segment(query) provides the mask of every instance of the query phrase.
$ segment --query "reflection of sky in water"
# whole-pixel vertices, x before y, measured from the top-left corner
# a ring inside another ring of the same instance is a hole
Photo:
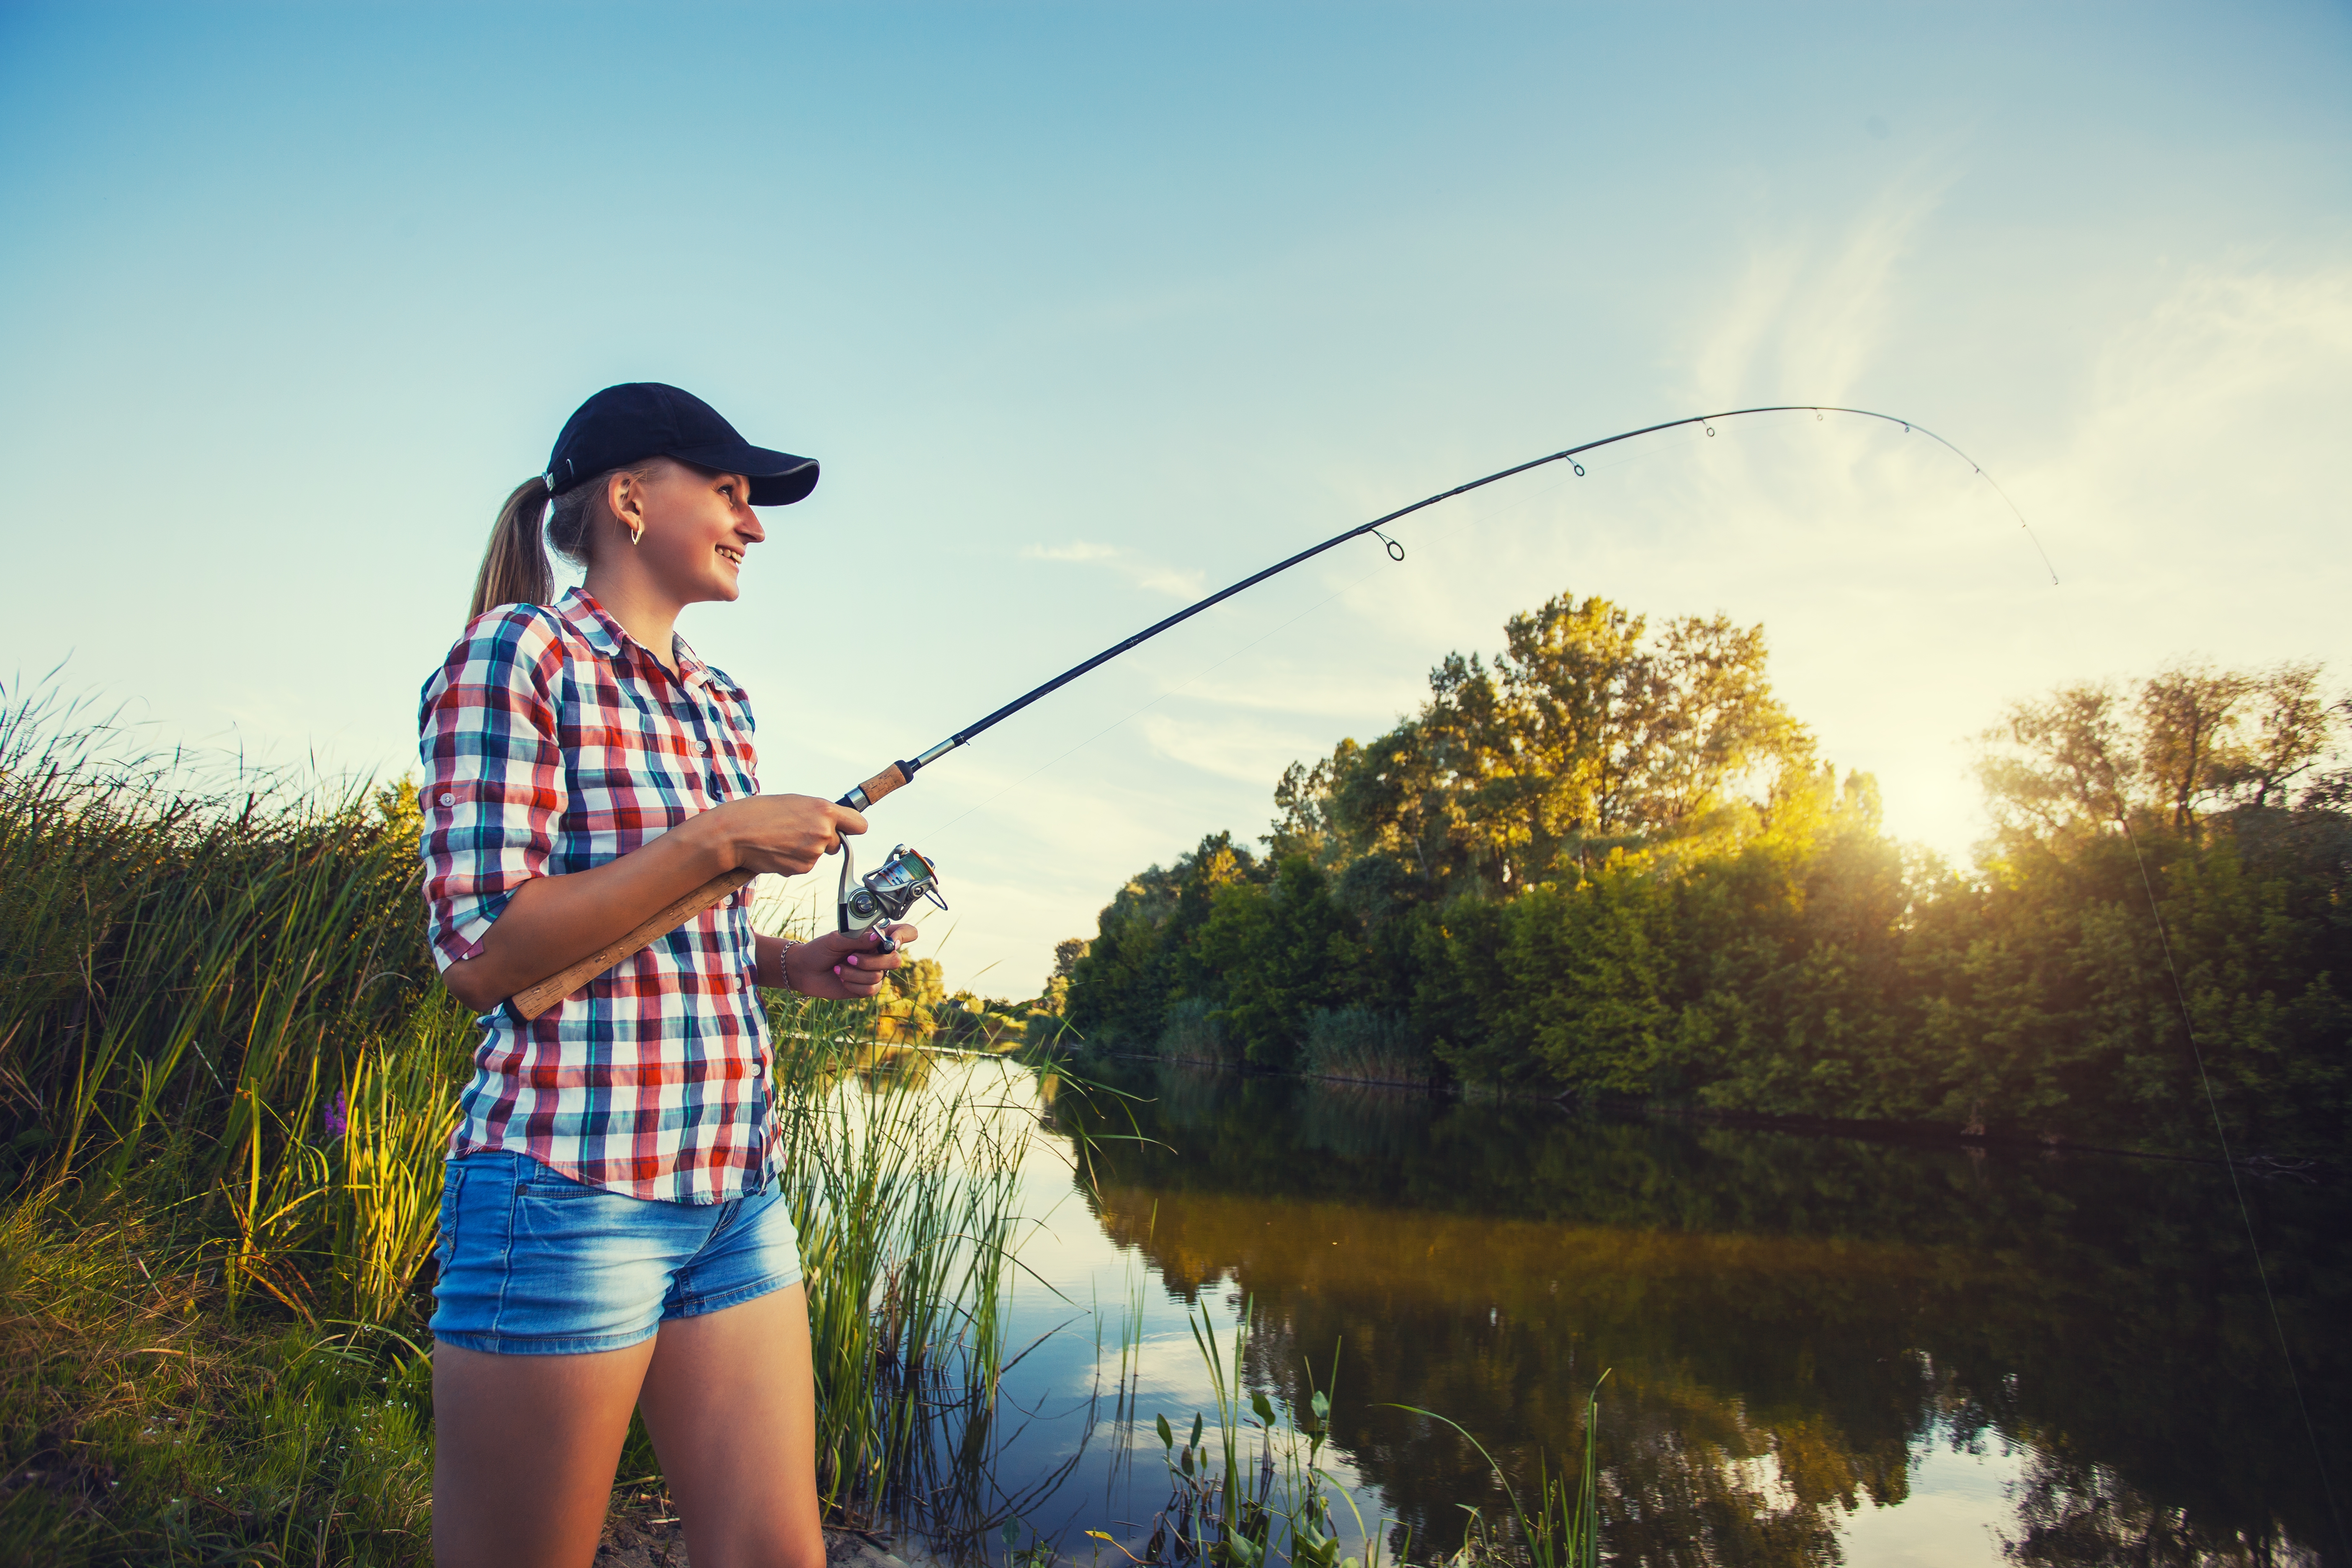
[[[2227,1248],[2183,1251],[2167,1277],[2154,1250],[2198,1234],[2212,1173],[2111,1163],[2069,1167],[1756,1134],[1465,1120],[1461,1107],[1310,1101],[1259,1082],[1232,1118],[1225,1089],[1174,1083],[1146,1121],[1158,1144],[1102,1147],[1103,1212],[1074,1188],[1066,1141],[1041,1131],[1024,1163],[1022,1238],[993,1479],[1011,1497],[1070,1467],[1045,1496],[1021,1496],[1023,1521],[1085,1561],[1096,1529],[1139,1546],[1171,1493],[1154,1415],[1183,1432],[1214,1400],[1181,1289],[1197,1290],[1228,1353],[1245,1288],[1264,1314],[1252,1384],[1298,1394],[1301,1353],[1325,1379],[1337,1333],[1348,1335],[1328,1470],[1374,1521],[1393,1503],[1444,1537],[1415,1542],[1416,1558],[1459,1542],[1458,1501],[1497,1509],[1475,1455],[1381,1404],[1417,1404],[1456,1418],[1517,1468],[1539,1443],[1558,1454],[1595,1370],[1615,1368],[1602,1405],[1602,1465],[1652,1521],[1646,1541],[1611,1540],[1645,1561],[1917,1565],[1994,1564],[2021,1531],[2023,1477],[2044,1479],[2045,1523],[2105,1502],[2228,1523],[2226,1488],[2150,1503],[2117,1476],[2138,1461],[2198,1443],[2175,1468],[2195,1489],[2250,1432],[2277,1426],[2262,1390],[2261,1342],[2172,1285],[2229,1278]],[[1034,1118],[1034,1085],[1016,1069],[990,1062],[949,1070],[1004,1075],[1007,1117]],[[2046,1458],[2035,1433],[2053,1430],[2089,1458],[2080,1474]],[[2136,1202],[2150,1206],[2152,1229],[2084,1229]],[[1121,1334],[1139,1299],[1142,1314],[1120,1399]],[[1501,1187],[1464,1153],[1500,1143]],[[2276,1454],[2250,1462],[2262,1499],[2282,1471]],[[1436,1177],[1418,1189],[1394,1169],[1433,1158]],[[1528,1126],[1561,1131],[1562,1147],[1528,1143]],[[1547,1161],[1566,1195],[1538,1198]]]
[[[1978,1454],[1953,1451],[1947,1444],[1915,1448],[1910,1469],[1910,1495],[1899,1507],[1881,1508],[1866,1504],[1847,1518],[1843,1531],[1846,1562],[1857,1568],[1980,1568],[2005,1563],[1996,1528],[2010,1517],[2008,1489],[2021,1469],[2017,1456],[1995,1451]]]

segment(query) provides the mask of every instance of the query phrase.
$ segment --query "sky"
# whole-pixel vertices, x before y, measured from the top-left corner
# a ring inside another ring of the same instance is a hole
[[[115,704],[157,742],[347,779],[414,767],[416,690],[457,634],[492,514],[588,393],[621,380],[667,380],[709,399],[751,440],[820,458],[818,491],[768,521],[738,604],[690,608],[680,629],[752,694],[765,789],[832,795],[1203,593],[1393,507],[1568,444],[1709,409],[1790,401],[1879,408],[1948,437],[2016,500],[2060,579],[1969,464],[1895,426],[1773,415],[1613,447],[1582,477],[1544,468],[1402,524],[1402,563],[1364,540],[1241,596],[1036,705],[875,808],[871,846],[924,849],[954,907],[925,932],[952,985],[1023,997],[1128,877],[1219,830],[1263,834],[1281,769],[1411,713],[1446,653],[1495,650],[1506,618],[1562,592],[1764,625],[1777,689],[1835,763],[1877,776],[1892,832],[1959,858],[1984,829],[1967,744],[2010,704],[2073,679],[2138,678],[2183,657],[2247,667],[2315,658],[2352,682],[2346,450],[2352,387],[2352,12],[2337,5],[506,5],[42,6],[0,7],[0,682]],[[832,865],[781,890],[829,913]]]

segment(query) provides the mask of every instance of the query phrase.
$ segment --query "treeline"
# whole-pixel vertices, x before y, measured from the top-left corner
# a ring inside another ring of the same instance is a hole
[[[1873,779],[1836,773],[1770,689],[1762,628],[1689,616],[1658,626],[1605,599],[1562,596],[1509,622],[1503,653],[1440,665],[1422,710],[1381,738],[1285,773],[1263,855],[1223,833],[1132,879],[1103,911],[1091,949],[1072,966],[1066,1017],[1092,1047],[1378,1079],[1414,1079],[1771,1114],[1937,1122],[1980,1131],[2156,1148],[2211,1148],[2206,1084],[2238,1142],[2273,1153],[2352,1153],[2352,770],[2334,768],[2352,703],[2326,692],[2316,663],[2249,673],[2182,664],[2128,687],[2086,682],[2017,706],[1979,742],[1978,766],[1996,829],[1964,872],[1886,837]]]
[[[1069,939],[1056,944],[1055,967],[1038,997],[1024,1002],[982,995],[968,990],[946,991],[943,969],[936,960],[917,958],[885,974],[885,988],[877,1000],[875,1033],[879,1041],[1003,1052],[1025,1045],[1051,1045],[1066,1032],[1065,1014],[1072,968],[1089,945],[1082,939]]]

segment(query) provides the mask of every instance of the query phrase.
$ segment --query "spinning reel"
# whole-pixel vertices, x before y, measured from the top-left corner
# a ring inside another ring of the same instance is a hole
[[[841,839],[843,863],[839,890],[839,930],[847,935],[875,930],[879,944],[876,951],[885,953],[898,951],[898,944],[878,927],[903,918],[919,899],[927,899],[943,910],[949,907],[938,890],[936,868],[919,852],[902,845],[896,847],[879,868],[861,878],[856,877],[849,839]]]

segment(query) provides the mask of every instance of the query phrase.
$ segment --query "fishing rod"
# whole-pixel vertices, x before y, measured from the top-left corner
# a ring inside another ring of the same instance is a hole
[[[1660,422],[1551,452],[1454,487],[1341,532],[1265,568],[1164,618],[1047,680],[912,758],[899,760],[845,794],[835,804],[861,811],[910,783],[918,772],[1072,681],[1193,616],[1257,584],[1360,537],[1377,536],[1393,560],[1403,561],[1403,546],[1382,531],[1388,525],[1437,504],[1550,464],[1567,462],[1579,479],[1586,474],[1580,455],[1663,431],[1698,425],[1711,439],[1718,421],[1768,414],[1810,412],[1819,421],[1830,413],[1879,421],[1929,437],[1961,459],[2000,496],[2032,541],[2054,586],[2058,577],[2021,511],[1984,468],[1949,440],[1917,423],[1876,411],[1839,405],[1786,405],[1743,407]],[[511,998],[509,1005],[524,1020],[535,1017],[603,972],[731,896],[757,875],[739,868],[721,874],[677,900],[613,943]],[[897,919],[920,895],[940,902],[928,860],[900,846],[879,870],[857,883],[844,838],[839,922],[843,931],[875,929],[885,919]]]

